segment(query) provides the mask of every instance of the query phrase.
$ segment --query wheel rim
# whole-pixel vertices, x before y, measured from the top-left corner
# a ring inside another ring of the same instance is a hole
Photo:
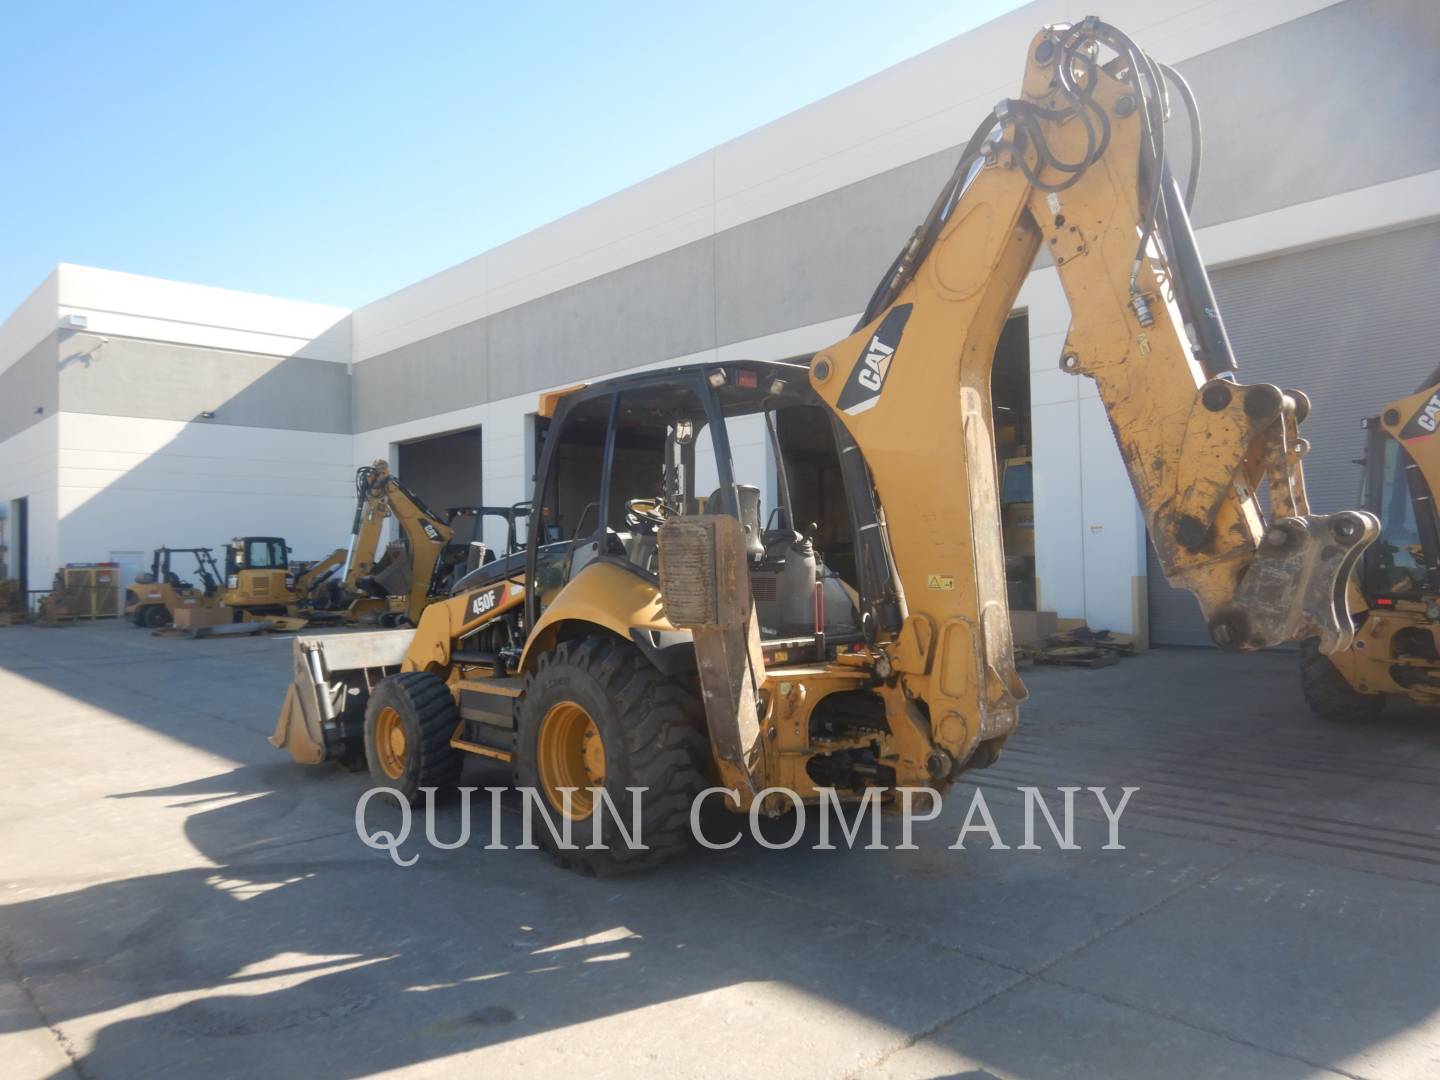
[[[571,820],[583,820],[593,813],[595,799],[589,788],[603,786],[605,775],[604,747],[597,725],[585,709],[576,703],[566,701],[553,706],[542,719],[537,740],[537,762],[540,783],[551,805],[563,812],[564,798],[560,788],[577,788],[571,795]]]
[[[399,713],[393,707],[385,707],[380,710],[376,720],[375,745],[378,761],[384,774],[392,780],[398,780],[404,775],[407,756],[407,738],[403,721]]]

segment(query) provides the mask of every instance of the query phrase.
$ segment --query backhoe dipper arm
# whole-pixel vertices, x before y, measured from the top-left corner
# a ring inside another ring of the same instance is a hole
[[[1379,528],[1372,515],[1351,511],[1320,517],[1308,511],[1301,462],[1307,446],[1296,430],[1309,408],[1304,394],[1264,384],[1241,385],[1180,193],[1165,165],[1164,130],[1169,79],[1193,114],[1193,100],[1177,75],[1152,61],[1115,29],[1093,18],[1044,30],[1032,42],[1020,99],[1003,102],[976,132],[934,208],[887,273],[855,333],[814,357],[810,377],[864,457],[883,528],[861,533],[861,566],[887,565],[893,580],[865,582],[878,645],[919,708],[891,721],[930,727],[933,741],[960,762],[1013,729],[1024,690],[1013,669],[990,397],[991,371],[999,334],[1040,249],[1053,259],[1071,310],[1071,325],[1058,351],[1063,372],[1090,377],[1106,411],[1166,578],[1195,594],[1217,645],[1245,650],[1316,636],[1326,653],[1349,645],[1353,632],[1342,594],[1351,566]],[[1267,486],[1272,515],[1267,518],[1256,495]],[[1198,169],[1198,145],[1191,159],[1191,196]]]
[[[356,475],[356,507],[342,585],[348,595],[357,592],[359,579],[369,574],[374,564],[384,522],[390,512],[386,498],[386,482],[389,477],[388,464],[381,459],[368,466],[359,467]]]
[[[351,555],[345,580],[347,591],[358,591],[358,580],[373,569],[382,526],[387,515],[392,515],[405,538],[409,561],[406,617],[415,623],[436,587],[440,559],[453,534],[450,526],[431,511],[421,499],[391,474],[384,459],[357,471],[357,511],[352,534]]]

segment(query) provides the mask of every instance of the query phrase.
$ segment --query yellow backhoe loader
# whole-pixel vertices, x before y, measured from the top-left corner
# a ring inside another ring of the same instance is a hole
[[[457,562],[464,562],[465,551],[455,552],[451,523],[435,513],[391,473],[384,459],[369,466],[362,466],[356,473],[357,502],[348,551],[344,551],[344,574],[313,594],[308,604],[318,610],[339,611],[352,620],[400,627],[414,625],[427,603],[446,594]],[[380,549],[383,525],[392,516],[400,530],[398,539]]]
[[[1343,583],[1379,525],[1368,512],[1310,513],[1302,477],[1304,394],[1269,384],[1242,384],[1188,220],[1199,154],[1183,191],[1166,166],[1165,122],[1172,91],[1199,125],[1187,86],[1112,26],[1091,18],[1042,30],[1030,45],[1020,98],[1003,101],[975,132],[930,212],[886,272],[851,336],[793,362],[717,362],[634,374],[543,396],[539,413],[551,419],[538,471],[524,564],[504,559],[466,578],[451,598],[427,606],[414,630],[296,638],[295,673],[272,742],[303,762],[365,759],[375,780],[419,800],[421,787],[453,783],[467,754],[510,763],[515,781],[582,826],[578,850],[538,836],[568,866],[601,873],[650,866],[687,845],[691,802],[708,783],[726,788],[731,810],[781,814],[792,804],[777,786],[815,803],[824,787],[858,800],[871,788],[928,787],[940,790],[997,759],[1027,694],[1014,668],[990,388],[997,337],[1040,250],[1049,252],[1073,311],[1059,366],[1096,383],[1167,579],[1194,592],[1217,644],[1238,651],[1313,637],[1329,655],[1353,640]],[[825,434],[830,472],[845,493],[844,519],[819,528],[794,520],[779,416]],[[736,432],[768,431],[776,457],[775,508],[763,511],[759,476],[736,475],[730,447]],[[643,788],[639,817],[644,850],[619,842],[621,824],[599,808],[630,806],[627,788]]]
[[[1387,696],[1399,695],[1428,707],[1440,706],[1440,526],[1434,500],[1440,476],[1440,370],[1416,393],[1392,403],[1377,416],[1365,420],[1366,448],[1363,460],[1362,506],[1380,519],[1380,538],[1365,551],[1348,595],[1358,626],[1352,647],[1325,656],[1314,640],[1302,643],[1301,664],[1302,690],[1313,711],[1323,719],[1352,722],[1373,719],[1382,711]]]
[[[154,550],[150,571],[138,575],[127,588],[125,596],[125,616],[137,626],[155,628],[172,625],[176,611],[185,608],[214,608],[221,604],[221,573],[210,548],[181,549],[162,547]],[[173,558],[178,555],[191,557],[195,564],[193,572],[198,581],[187,581],[174,569]]]

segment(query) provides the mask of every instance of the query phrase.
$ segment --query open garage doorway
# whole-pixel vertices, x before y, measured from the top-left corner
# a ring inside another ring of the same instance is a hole
[[[13,578],[18,581],[18,589],[23,599],[29,587],[28,574],[28,498],[23,497],[10,501],[8,514],[0,518],[0,579]]]
[[[1037,603],[1033,488],[1033,466],[1031,454],[1031,408],[1028,316],[1021,310],[1008,319],[997,344],[992,377],[992,394],[998,474],[1000,482],[1002,525],[1010,609],[1022,611],[1035,611]]]
[[[396,476],[434,512],[442,516],[450,508],[479,506],[484,504],[481,426],[401,443],[397,446]]]

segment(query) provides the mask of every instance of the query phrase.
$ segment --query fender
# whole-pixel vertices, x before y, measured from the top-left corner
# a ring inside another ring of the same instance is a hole
[[[600,626],[623,640],[635,641],[632,631],[661,633],[666,644],[677,643],[688,634],[676,629],[662,614],[658,582],[616,560],[601,559],[591,563],[562,588],[546,608],[529,635],[520,662],[520,672],[533,670],[539,654],[552,648],[561,624],[575,622]],[[652,648],[641,647],[648,657],[652,652]]]

